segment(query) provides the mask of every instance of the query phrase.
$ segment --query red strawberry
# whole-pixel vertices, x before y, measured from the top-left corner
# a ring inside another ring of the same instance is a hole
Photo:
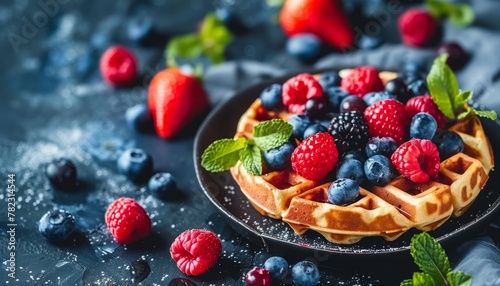
[[[101,74],[105,81],[112,85],[117,86],[126,85],[132,83],[135,79],[137,75],[137,66],[135,57],[133,53],[128,49],[124,47],[120,46],[112,46],[106,50],[103,54],[100,59],[100,68]]]
[[[436,120],[438,128],[444,129],[446,125],[446,120],[445,116],[439,109],[435,103],[430,95],[423,95],[417,96],[409,99],[405,106],[406,113],[409,118],[411,118],[419,112],[427,112]]]
[[[309,180],[318,181],[322,180],[336,165],[338,158],[338,153],[334,139],[328,132],[321,132],[307,138],[300,143],[291,155],[292,169],[300,175]]]
[[[314,79],[312,75],[304,73],[291,78],[284,83],[282,87],[283,90],[282,95],[282,101],[284,106],[287,107],[289,112],[301,114],[305,112],[305,105],[308,99],[315,97],[323,97],[323,91],[321,86],[318,81]]]
[[[147,237],[151,228],[151,221],[146,211],[134,200],[130,198],[122,197],[112,202],[106,211],[105,218],[106,225],[113,237],[118,243],[123,244],[131,243]]]
[[[353,46],[354,40],[353,32],[344,11],[340,0],[286,0],[283,6],[279,17],[281,25],[285,32],[290,36],[302,33],[311,33],[317,36],[323,41],[339,49],[347,49]]]
[[[409,120],[405,113],[405,108],[404,104],[397,100],[393,99],[386,99],[374,103],[365,110],[364,115],[369,127],[369,132],[372,137],[391,137],[399,144],[405,141],[407,133],[407,127],[409,123]]]
[[[151,81],[148,92],[148,103],[154,119],[156,131],[161,138],[170,138],[176,135],[184,126],[203,112],[209,106],[209,100],[206,92],[201,84],[195,77],[182,73],[179,69],[173,68],[168,68],[157,73]]]
[[[418,8],[412,8],[407,10],[399,16],[398,24],[402,39],[405,44],[412,46],[423,47],[433,42],[438,34],[440,27],[438,20],[426,10]]]
[[[436,176],[440,168],[440,161],[438,149],[435,144],[429,140],[421,139],[411,139],[398,147],[391,157],[391,162],[401,174],[410,180],[417,183],[423,183]]]
[[[171,256],[177,263],[178,268],[184,273],[191,276],[197,276],[209,270],[216,262],[222,251],[222,245],[220,239],[212,232],[205,230],[194,229],[185,231],[176,238],[170,247],[170,252]]]
[[[370,92],[375,92],[384,90],[384,85],[382,81],[379,76],[379,72],[375,68],[368,66],[364,66],[353,69],[341,82],[341,87],[351,94],[360,96],[361,97]]]

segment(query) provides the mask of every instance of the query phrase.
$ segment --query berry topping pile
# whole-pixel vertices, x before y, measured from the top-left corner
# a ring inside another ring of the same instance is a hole
[[[323,90],[319,82],[314,79],[311,74],[300,74],[294,77],[293,77],[283,84],[282,101],[285,107],[287,107],[289,112],[296,113],[300,114],[305,112],[306,106],[306,102],[310,99],[316,97],[322,97],[323,93]]]

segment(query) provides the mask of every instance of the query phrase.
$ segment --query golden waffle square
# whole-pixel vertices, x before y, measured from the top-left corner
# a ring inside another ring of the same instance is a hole
[[[287,222],[297,234],[302,234],[309,229],[315,230],[324,236],[328,240],[335,243],[344,244],[349,244],[354,243],[367,236],[381,236],[391,241],[397,238],[409,228],[409,221],[394,207],[372,193],[360,187],[360,199],[350,205],[342,206],[334,205],[328,202],[328,198],[327,191],[331,182],[321,185],[293,198],[288,209],[283,216],[283,221]]]

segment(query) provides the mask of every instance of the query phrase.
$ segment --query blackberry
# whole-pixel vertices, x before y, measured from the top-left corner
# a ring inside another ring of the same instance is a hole
[[[370,137],[368,125],[362,113],[355,111],[345,112],[338,115],[333,118],[328,129],[329,133],[334,137],[339,154],[342,154],[350,150],[358,150],[364,148],[367,142]]]

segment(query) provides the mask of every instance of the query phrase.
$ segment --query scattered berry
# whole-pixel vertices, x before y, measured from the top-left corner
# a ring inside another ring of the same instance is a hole
[[[290,142],[287,142],[282,145],[278,147],[264,151],[262,153],[263,160],[267,167],[272,170],[285,170],[291,168],[291,155],[295,149],[295,145]]]
[[[305,34],[299,34],[289,37],[286,43],[286,50],[288,54],[299,59],[306,60],[312,59],[316,58],[319,54],[321,47],[321,42],[319,38],[312,34],[303,33]]]
[[[438,149],[435,144],[429,140],[421,139],[411,139],[398,147],[391,157],[391,160],[396,169],[404,176],[410,180],[417,183],[423,183],[437,175],[440,167],[440,161]]]
[[[390,137],[373,137],[368,140],[368,141],[365,147],[365,152],[367,156],[367,157],[371,157],[375,155],[382,155],[388,158],[390,158],[394,151],[397,149],[398,145],[394,139]]]
[[[464,144],[462,138],[455,132],[445,130],[441,130],[436,133],[432,140],[436,145],[438,149],[439,153],[440,160],[442,161],[452,156],[457,153],[464,151]]]
[[[215,265],[222,251],[222,245],[220,239],[213,233],[207,230],[193,229],[182,232],[177,238],[176,238],[170,247],[170,253],[173,260],[177,262],[177,267],[184,273],[191,276],[197,276],[207,271]]]
[[[264,268],[269,272],[273,279],[282,280],[287,276],[288,272],[288,263],[284,258],[277,256],[272,256],[266,260],[264,264]]]
[[[261,93],[260,96],[261,103],[262,105],[265,109],[270,111],[275,110],[279,110],[282,106],[282,88],[280,84],[272,84],[264,89]]]
[[[358,40],[357,45],[359,48],[359,49],[366,50],[371,50],[379,47],[382,43],[381,39],[380,39],[376,37],[366,35],[362,35]]]
[[[55,210],[47,212],[43,215],[38,224],[38,231],[50,242],[55,243],[59,243],[64,241],[69,238],[75,229],[75,217],[71,214],[63,210]]]
[[[342,79],[338,73],[339,72],[330,71],[332,72],[326,72],[321,74],[318,80],[324,91],[325,91],[329,88],[334,87],[339,87]]]
[[[366,179],[372,183],[376,185],[383,186],[390,182],[393,176],[394,172],[394,168],[390,160],[386,157],[382,155],[375,155],[370,157],[365,161],[364,168]]]
[[[357,96],[353,95],[350,95],[343,99],[340,105],[339,111],[342,113],[344,112],[357,111],[361,113],[363,113],[367,106],[366,102],[364,101],[362,97]]]
[[[148,236],[151,228],[151,221],[146,211],[134,200],[130,198],[122,197],[117,199],[108,206],[105,215],[106,226],[116,241],[121,244],[126,244],[135,242]]]
[[[125,151],[121,154],[117,161],[117,168],[120,173],[124,175],[128,178],[132,180],[137,182],[144,181],[150,176],[153,170],[153,162],[152,157],[143,150],[137,148],[133,148]]]
[[[412,98],[405,104],[405,108],[407,116],[411,118],[419,112],[426,112],[430,114],[436,120],[438,128],[444,129],[446,125],[446,121],[445,116],[439,109],[435,103],[430,95],[423,95],[421,96],[416,96]]]
[[[341,87],[345,89],[349,94],[357,95],[361,97],[370,92],[383,91],[384,87],[382,80],[380,79],[378,70],[372,67],[368,66],[364,66],[353,69],[351,73],[341,80]]]
[[[422,47],[431,44],[439,33],[439,25],[438,20],[425,9],[415,8],[408,9],[399,16],[398,25],[401,36],[404,43],[411,46]]]
[[[346,205],[350,204],[354,202],[358,199],[360,191],[359,184],[354,180],[347,178],[341,178],[332,182],[332,183],[329,187],[327,192],[328,196],[328,200],[331,204],[338,205]]]
[[[420,112],[413,116],[412,120],[410,124],[410,138],[414,138],[432,140],[433,137],[437,129],[437,123],[435,119],[428,113],[424,112]]]
[[[462,47],[461,45],[455,42],[448,42],[443,44],[437,49],[437,54],[440,55],[447,52],[448,56],[446,62],[452,70],[457,70],[463,67],[468,61],[470,56]]]
[[[320,275],[319,270],[315,264],[309,261],[301,261],[294,265],[292,269],[292,280],[295,285],[306,286],[316,286],[319,281]]]
[[[342,159],[337,165],[335,178],[337,179],[346,178],[355,181],[358,185],[362,184],[365,178],[364,171],[364,163],[356,159]]]
[[[428,89],[426,81],[421,79],[418,79],[408,84],[408,88],[411,92],[413,96],[417,96],[429,94],[430,93]]]
[[[136,261],[132,261],[129,265],[129,269],[131,274],[133,278],[133,283],[138,283],[142,281],[146,278],[148,277],[151,272],[151,270],[150,266],[147,261],[143,259],[140,259]]]
[[[301,114],[305,112],[305,104],[308,99],[315,97],[322,97],[323,91],[321,85],[314,79],[312,75],[305,73],[303,73],[289,79],[283,85],[283,96],[282,100],[285,107],[287,107],[289,112]]]
[[[381,91],[383,92],[370,92],[363,96],[363,100],[364,100],[367,106],[369,106],[378,101],[380,101],[386,99],[397,99],[397,96],[393,94],[391,94],[385,91]]]
[[[322,97],[314,97],[307,100],[305,106],[305,112],[308,117],[312,119],[318,119],[323,117],[327,112],[328,108],[326,100]]]
[[[339,112],[340,108],[340,105],[343,99],[350,95],[349,94],[349,93],[342,88],[340,87],[330,87],[324,90],[326,99],[329,106],[329,109],[334,112]]]
[[[154,123],[151,112],[148,107],[144,104],[138,104],[127,109],[125,114],[125,118],[128,125],[134,130],[140,132],[148,132],[154,130]]]
[[[264,268],[262,268],[255,266],[255,267],[248,271],[246,275],[245,276],[245,285],[248,286],[270,286],[272,281],[272,278],[270,272]]]
[[[47,165],[46,170],[46,174],[49,180],[54,187],[61,189],[69,189],[76,186],[77,180],[77,171],[76,167],[73,162],[67,159],[57,159]]]
[[[342,113],[333,118],[329,127],[328,130],[335,140],[337,148],[340,154],[342,154],[350,150],[355,150],[364,147],[370,136],[368,125],[362,114],[357,111],[348,112]]]
[[[292,165],[292,169],[305,178],[314,181],[321,181],[326,175],[332,171],[337,162],[338,156],[338,152],[333,137],[325,131],[314,135],[302,141],[292,154],[291,159]]]
[[[396,95],[397,99],[402,102],[404,103],[408,101],[408,99],[412,97],[412,95],[407,86],[403,78],[396,78],[391,80],[390,80],[386,83],[385,87],[385,91],[389,92],[388,93]]]
[[[364,116],[368,124],[371,136],[376,137],[392,137],[398,144],[403,142],[406,138],[408,119],[407,115],[405,113],[405,105],[400,102],[400,101],[392,99],[387,99],[376,102],[368,107],[364,112]]]
[[[303,114],[295,114],[288,118],[287,122],[293,126],[293,130],[292,135],[296,138],[302,141],[305,130],[314,123],[309,117]]]
[[[136,60],[134,55],[131,51],[124,47],[120,46],[114,46],[107,49],[101,57],[100,62],[100,68],[101,74],[104,80],[110,84],[116,86],[120,86],[130,84],[134,81],[137,75],[137,69]]]
[[[177,184],[174,177],[170,173],[166,173],[162,172],[163,173],[158,173],[154,175],[149,179],[148,184],[148,190],[155,196],[161,199],[166,200],[172,198],[175,194],[177,190]]]
[[[315,134],[322,132],[327,132],[328,130],[329,129],[322,124],[320,123],[315,123],[306,128],[306,129],[303,136],[304,139],[309,137]]]

